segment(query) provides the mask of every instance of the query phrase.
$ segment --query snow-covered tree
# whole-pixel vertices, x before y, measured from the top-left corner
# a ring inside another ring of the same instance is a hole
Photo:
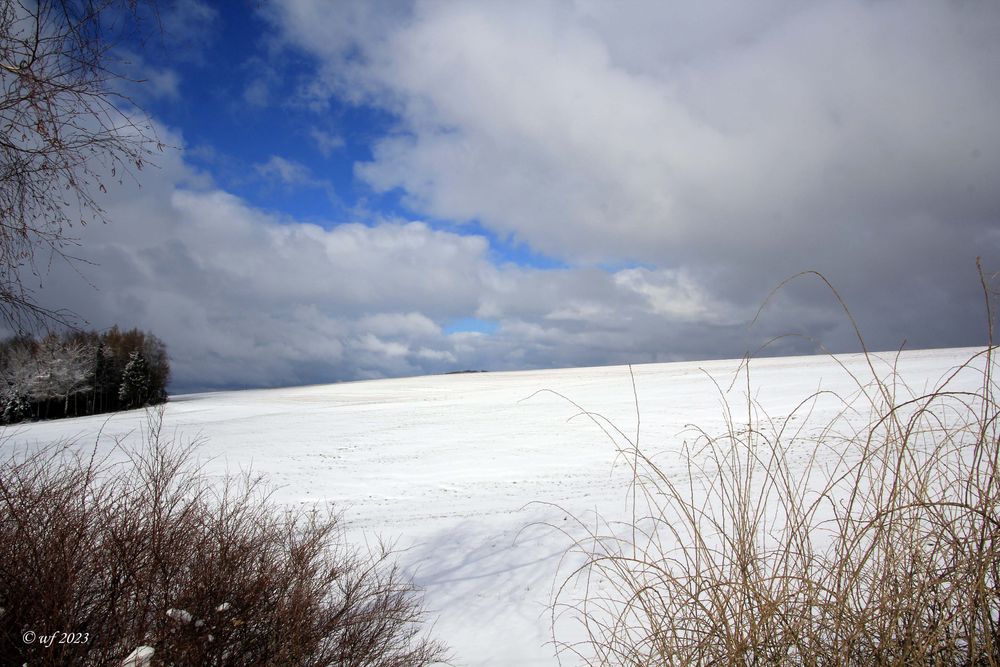
[[[152,334],[136,329],[123,330],[113,327],[102,333],[94,331],[69,331],[60,335],[50,334],[39,340],[28,336],[20,336],[0,341],[0,415],[8,411],[8,424],[23,412],[42,419],[98,413],[164,402],[167,398],[166,387],[169,380],[169,363],[164,344]]]
[[[4,343],[2,358],[0,365],[0,393],[7,406],[16,398],[21,398],[29,400],[33,391],[34,380],[38,373],[36,355],[37,343],[29,338],[17,338]]]
[[[48,401],[61,398],[63,402],[63,413],[68,415],[70,398],[80,392],[88,390],[93,371],[92,365],[94,352],[89,346],[82,342],[69,339],[61,339],[53,333],[43,339],[35,356],[35,374],[30,388],[32,398],[38,401]]]
[[[118,395],[121,402],[128,409],[139,407],[145,404],[149,396],[149,371],[143,354],[137,350],[130,354],[129,360],[124,369]]]

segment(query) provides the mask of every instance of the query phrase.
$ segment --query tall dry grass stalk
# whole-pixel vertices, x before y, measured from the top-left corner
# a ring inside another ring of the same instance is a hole
[[[595,414],[587,413],[612,439],[632,468],[632,519],[624,524],[577,522],[585,537],[574,542],[584,564],[561,577],[553,605],[553,628],[576,621],[586,636],[581,642],[556,641],[562,659],[599,665],[1000,665],[1000,453],[995,354],[991,332],[988,346],[947,375],[931,391],[913,391],[898,371],[898,356],[881,372],[881,360],[865,351],[866,375],[850,374],[856,391],[849,396],[821,392],[805,397],[791,414],[772,419],[753,398],[750,360],[739,369],[747,399],[735,409],[723,398],[725,426],[717,432],[694,429],[681,451],[684,474],[637,446],[639,433],[627,435]],[[837,417],[817,425],[813,411],[835,400]],[[958,389],[958,379],[975,372],[977,390]],[[988,315],[991,294],[984,279]]]

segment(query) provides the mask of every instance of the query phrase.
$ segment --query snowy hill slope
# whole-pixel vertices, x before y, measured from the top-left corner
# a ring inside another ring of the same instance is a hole
[[[564,534],[540,524],[571,527],[570,516],[584,517],[595,510],[610,519],[627,517],[629,468],[593,421],[575,415],[580,411],[554,391],[607,418],[629,435],[636,431],[636,406],[627,366],[522,372],[459,374],[280,389],[173,396],[164,413],[164,431],[184,440],[202,439],[199,456],[213,475],[251,468],[270,477],[278,501],[291,504],[330,501],[343,512],[348,538],[355,543],[383,538],[397,543],[400,561],[425,592],[434,634],[454,648],[455,665],[555,665],[547,610],[559,562],[569,544]],[[745,401],[746,378],[729,388],[740,362],[731,360],[633,366],[641,423],[641,445],[669,464],[670,452],[692,437],[691,423],[710,431],[722,426],[720,387],[734,404]],[[847,371],[871,379],[863,357],[855,355],[760,359],[751,365],[751,393],[772,418],[781,420],[806,396],[820,388],[848,395],[858,389]],[[0,454],[64,439],[110,452],[116,440],[137,447],[147,420],[142,410],[121,414],[3,427]],[[901,355],[897,371],[915,392],[931,388],[977,349],[911,351]],[[974,389],[981,380],[972,370],[956,377],[954,389]],[[840,406],[820,402],[812,416],[819,425]],[[886,372],[894,354],[875,355],[877,372]]]

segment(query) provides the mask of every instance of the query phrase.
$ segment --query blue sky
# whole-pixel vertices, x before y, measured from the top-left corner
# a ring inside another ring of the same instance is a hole
[[[725,2],[328,2],[313,0],[223,3],[179,0],[161,4],[159,27],[120,51],[132,76],[146,80],[128,89],[169,147],[144,171],[100,200],[110,224],[80,230],[81,267],[53,266],[37,295],[47,304],[70,307],[92,327],[141,326],[165,339],[174,364],[174,390],[284,385],[484,368],[494,370],[741,356],[774,335],[791,334],[766,350],[772,355],[858,349],[849,322],[820,282],[804,278],[777,293],[753,327],[748,326],[772,288],[797,271],[821,270],[848,301],[872,348],[963,346],[982,343],[986,333],[974,257],[1000,269],[1000,128],[1000,10],[994,2],[767,1],[734,7]]]
[[[333,221],[350,219],[374,194],[354,179],[354,163],[371,160],[371,142],[394,127],[395,117],[376,108],[330,100],[321,114],[294,100],[303,81],[302,71],[312,67],[306,56],[285,53],[279,59],[268,56],[268,23],[248,4],[234,4],[238,11],[222,11],[218,5],[204,4],[213,10],[197,53],[186,61],[175,62],[173,35],[154,31],[147,45],[149,56],[161,58],[177,75],[176,90],[170,94],[143,100],[145,108],[166,125],[182,130],[189,163],[212,173],[221,186],[257,206],[280,211],[301,219]],[[379,196],[377,211],[398,208],[397,196]],[[293,182],[297,176],[305,182]]]

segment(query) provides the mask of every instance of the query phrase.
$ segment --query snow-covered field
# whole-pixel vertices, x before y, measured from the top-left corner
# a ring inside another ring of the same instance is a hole
[[[199,455],[213,474],[250,468],[266,474],[277,489],[275,499],[288,504],[331,501],[342,511],[349,539],[358,543],[380,537],[396,543],[400,561],[424,592],[435,635],[453,648],[455,665],[555,665],[548,609],[560,559],[570,542],[557,528],[574,526],[569,516],[585,517],[596,511],[610,520],[627,516],[629,469],[600,430],[559,394],[607,418],[628,434],[636,431],[636,403],[627,366],[540,371],[447,375],[280,389],[172,396],[164,415],[165,432],[185,440],[202,439]],[[633,366],[641,425],[641,445],[669,466],[670,455],[691,435],[691,423],[710,431],[723,428],[720,389],[730,388],[739,361],[714,361]],[[850,394],[857,388],[850,376],[829,356],[759,359],[751,365],[751,393],[773,419],[788,415],[800,400],[820,388]],[[140,410],[121,414],[4,427],[0,453],[62,440],[110,449],[116,439],[134,446],[140,443],[147,416]],[[899,373],[915,392],[930,388],[977,349],[910,351],[900,357]],[[836,358],[863,379],[871,377],[861,356],[846,355]],[[837,403],[819,403],[812,417],[819,425],[833,417]],[[954,389],[975,389],[982,378],[969,371],[955,379]],[[729,389],[728,400],[745,403],[746,379]],[[891,362],[891,353],[876,356]]]

